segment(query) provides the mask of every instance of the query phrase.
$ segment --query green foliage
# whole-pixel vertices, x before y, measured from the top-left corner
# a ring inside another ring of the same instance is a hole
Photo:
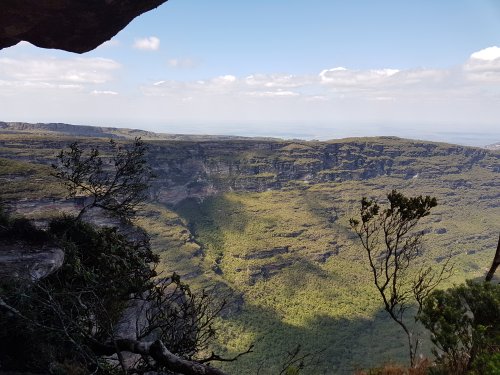
[[[292,365],[292,366],[287,367],[286,370],[284,370],[283,374],[286,375],[298,375],[300,372],[300,368]]]
[[[0,288],[0,360],[1,368],[58,374],[84,374],[89,372],[102,375],[115,373],[119,365],[124,372],[128,372],[121,351],[130,351],[141,356],[130,368],[132,372],[164,371],[178,367],[179,360],[171,360],[163,352],[163,339],[174,354],[192,362],[184,367],[199,366],[211,371],[203,363],[223,359],[212,352],[211,356],[203,356],[214,337],[213,321],[225,304],[224,299],[217,304],[209,293],[194,295],[175,273],[171,278],[156,279],[155,267],[160,258],[152,252],[148,234],[133,226],[130,220],[122,221],[120,227],[98,227],[82,220],[86,210],[96,207],[110,212],[124,219],[130,219],[135,213],[135,209],[146,197],[147,181],[152,176],[144,158],[146,148],[137,138],[131,150],[120,147],[111,141],[111,162],[101,156],[99,150],[93,148],[87,157],[77,143],[71,144],[69,152],[61,151],[54,175],[65,183],[71,197],[83,196],[90,200],[76,217],[64,216],[51,220],[46,231],[37,229],[29,219],[11,219],[0,210],[0,240],[5,240],[9,246],[23,246],[27,243],[35,243],[38,253],[47,245],[60,247],[64,252],[64,263],[52,273],[43,275],[29,282],[23,278],[2,281]],[[103,356],[118,354],[115,364]],[[117,331],[117,324],[127,324],[126,332]],[[153,344],[140,341],[152,338],[156,340]],[[196,357],[200,362],[190,361]]]
[[[381,213],[384,218],[389,218],[398,225],[394,231],[396,232],[404,230],[407,233],[406,227],[413,226],[413,223],[428,215],[433,207],[437,206],[437,201],[435,197],[425,196],[407,197],[393,189],[387,196],[390,206]],[[375,218],[380,212],[380,207],[376,201],[363,197],[361,201],[361,207],[360,214],[363,225],[364,224]],[[359,221],[355,219],[351,219],[351,223],[355,227],[359,225]]]
[[[139,295],[152,287],[155,274],[150,264],[157,262],[157,257],[151,251],[147,242],[134,242],[119,234],[115,228],[97,228],[87,223],[76,221],[72,218],[61,218],[51,222],[48,232],[38,230],[25,220],[12,220],[10,226],[3,230],[13,235],[19,235],[19,222],[23,223],[20,240],[42,244],[48,241],[56,243],[65,250],[65,260],[63,266],[52,274],[33,284],[5,285],[2,299],[21,313],[21,315],[4,315],[2,319],[0,360],[6,368],[33,370],[45,369],[53,363],[59,363],[62,369],[71,363],[76,374],[78,368],[100,368],[103,374],[101,359],[93,353],[92,342],[112,336],[112,327],[119,317],[131,294]]]
[[[88,223],[82,222],[74,222],[73,218],[62,218],[51,221],[49,229],[49,233],[53,235],[64,248],[65,252],[65,261],[63,267],[53,277],[49,277],[42,282],[58,284],[56,288],[78,290],[88,288],[94,290],[96,294],[106,300],[125,299],[132,293],[139,294],[151,288],[153,278],[157,275],[150,265],[158,262],[158,256],[151,251],[148,237],[143,233],[141,239],[134,241],[128,239],[115,228],[110,227],[98,228]]]
[[[438,362],[449,368],[452,373],[459,374],[464,373],[471,368],[482,369],[496,366],[498,362],[500,349],[500,285],[483,282],[479,283],[468,280],[466,284],[451,288],[447,290],[435,290],[424,303],[423,308],[418,318],[432,334],[432,341],[438,349],[434,351]],[[480,369],[479,373],[490,374]]]
[[[472,370],[470,371],[471,375],[480,375],[484,374],[493,375],[500,375],[500,353],[499,351],[491,353],[483,353],[479,354],[472,364]]]
[[[299,341],[308,352],[326,348],[318,367],[307,369],[306,374],[352,374],[352,369],[405,359],[404,337],[382,311],[363,256],[349,227],[348,219],[363,196],[375,197],[382,203],[386,192],[395,189],[411,195],[436,196],[440,205],[432,209],[433,214],[421,219],[421,227],[426,233],[425,250],[418,262],[439,264],[452,248],[456,274],[446,284],[463,282],[465,278],[480,278],[490,263],[498,232],[499,206],[495,204],[499,156],[482,150],[449,145],[385,137],[338,140],[326,143],[306,143],[292,153],[286,148],[291,142],[233,141],[216,142],[170,141],[155,141],[147,157],[159,175],[168,169],[168,176],[159,182],[163,191],[169,188],[170,179],[181,185],[191,181],[190,162],[208,164],[212,161],[215,172],[222,162],[227,162],[244,177],[256,173],[274,172],[271,167],[304,158],[323,158],[326,146],[333,161],[331,166],[324,166],[332,176],[330,181],[318,173],[315,177],[324,182],[295,180],[283,182],[282,189],[261,192],[238,191],[206,198],[187,215],[183,202],[174,209],[153,201],[139,216],[137,222],[151,234],[151,247],[162,256],[158,268],[166,274],[176,271],[189,278],[190,286],[219,284],[233,291],[237,297],[231,312],[220,321],[217,349],[229,356],[246,349],[251,342],[256,342],[255,352],[225,366],[229,373],[254,375],[260,366],[270,373],[280,373],[276,359],[282,357],[282,348]],[[0,194],[7,198],[37,198],[56,195],[56,186],[43,165],[25,162],[52,163],[54,154],[74,139],[51,136],[34,138],[26,134],[1,137],[0,156],[9,158],[9,173],[16,173],[16,168],[33,171],[29,174],[1,175]],[[248,254],[288,245],[290,252],[263,259],[247,259]],[[290,265],[264,277],[259,276],[252,286],[249,282],[260,269],[273,266],[289,260]],[[106,140],[83,138],[79,140],[81,147],[106,149]],[[23,215],[42,217],[42,212],[25,205]],[[384,164],[383,176],[363,175],[364,171],[372,171]],[[221,188],[227,187],[228,179],[223,171],[214,175],[221,178]],[[430,342],[423,342],[424,355],[429,353]],[[212,268],[216,263],[223,273],[218,275]],[[249,169],[237,169],[247,160]],[[337,220],[332,220],[332,206],[337,214]]]
[[[230,373],[255,374],[261,363],[271,373],[279,373],[275,359],[283,357],[279,348],[299,341],[306,351],[315,351],[326,348],[316,369],[307,368],[307,374],[337,373],[350,375],[355,367],[370,366],[390,361],[405,361],[405,337],[380,308],[380,302],[364,257],[347,221],[364,194],[375,196],[379,202],[384,202],[384,192],[389,185],[408,194],[421,195],[436,194],[441,204],[432,209],[432,214],[421,219],[421,228],[426,231],[423,253],[417,260],[419,266],[429,264],[442,265],[449,248],[454,248],[455,274],[441,285],[448,286],[452,282],[462,282],[464,277],[481,277],[483,270],[491,261],[491,249],[497,236],[496,219],[500,209],[473,198],[478,194],[485,194],[484,182],[469,175],[464,177],[474,185],[460,196],[452,195],[455,190],[443,186],[441,181],[424,179],[408,181],[385,177],[362,182],[352,181],[305,186],[298,183],[293,188],[259,193],[234,192],[207,198],[197,203],[194,199],[182,202],[175,209],[181,217],[170,211],[168,221],[151,213],[145,228],[151,228],[150,222],[156,226],[153,241],[165,240],[158,249],[169,248],[160,254],[165,261],[160,264],[169,272],[175,270],[184,274],[199,274],[190,281],[190,285],[223,283],[232,289],[237,296],[242,295],[245,303],[239,312],[224,317],[219,330],[217,349],[232,354],[245,349],[252,342],[256,342],[256,352],[224,366]],[[252,254],[265,250],[289,245],[289,252],[262,259],[251,259]],[[280,264],[291,260],[291,264],[268,276],[257,276],[260,269]],[[423,336],[422,355],[430,355],[431,342]],[[218,275],[211,268],[217,258],[224,274]],[[190,249],[194,241],[202,247],[196,252]],[[445,234],[435,233],[442,228],[447,228]],[[338,219],[332,220],[333,211],[337,213]],[[252,286],[249,281],[254,277],[258,278]],[[467,249],[478,250],[467,255]]]

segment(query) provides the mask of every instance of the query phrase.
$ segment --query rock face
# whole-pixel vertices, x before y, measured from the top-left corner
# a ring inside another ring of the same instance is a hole
[[[155,201],[174,205],[187,198],[201,199],[225,191],[245,191],[256,192],[287,187],[291,184],[296,187],[325,182],[340,182],[352,180],[366,180],[381,176],[391,176],[409,180],[441,178],[445,175],[453,176],[448,183],[455,188],[460,188],[468,183],[459,174],[474,168],[481,168],[490,173],[500,174],[500,152],[482,149],[441,143],[408,140],[390,137],[348,139],[323,142],[290,141],[257,138],[241,139],[160,139],[148,136],[149,151],[147,157],[155,175],[151,193]],[[0,122],[0,157],[51,165],[56,153],[67,146],[69,140],[65,136],[73,134],[72,139],[90,130],[86,127],[74,127],[64,124],[13,124]],[[94,142],[105,152],[106,143],[102,140],[116,131],[110,128],[94,128],[91,134],[94,139],[79,138],[89,146]],[[493,202],[499,202],[500,192],[494,192],[483,198]],[[23,148],[34,150],[55,150],[51,153],[24,152]],[[39,131],[51,131],[51,136],[40,137]],[[8,179],[12,181],[17,176],[9,175]],[[19,137],[23,138],[22,147],[19,143]]]
[[[224,191],[252,191],[257,192],[286,187],[289,183],[304,184],[312,184],[326,182],[340,182],[352,180],[366,180],[380,176],[393,176],[410,180],[417,178],[426,179],[439,178],[445,175],[457,175],[478,165],[494,173],[500,173],[500,154],[480,149],[444,144],[388,138],[374,138],[369,141],[362,139],[354,139],[347,141],[315,142],[296,142],[272,140],[236,140],[228,142],[216,141],[194,142],[151,142],[150,147],[149,160],[157,177],[153,184],[153,189],[156,193],[155,199],[163,203],[175,204],[186,198],[202,198]]]
[[[61,249],[54,246],[35,246],[20,242],[15,243],[0,243],[0,279],[12,280],[14,279],[27,282],[33,282],[42,278],[50,274],[59,268],[63,264],[64,258],[64,253]]]
[[[136,17],[164,3],[168,0],[36,0],[2,0],[0,7],[0,49],[14,45],[24,40],[43,48],[61,49],[72,52],[81,53],[88,52],[114,36]]]

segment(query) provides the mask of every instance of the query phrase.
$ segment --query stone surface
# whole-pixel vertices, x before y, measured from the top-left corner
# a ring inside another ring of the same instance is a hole
[[[88,52],[114,36],[132,21],[136,17],[159,6],[168,0],[27,0],[1,0],[0,5],[0,49],[14,45],[24,40],[43,48],[60,49],[72,52],[81,53]]]
[[[59,268],[63,264],[64,258],[64,252],[60,248],[53,246],[36,246],[21,242],[13,243],[0,243],[0,279],[14,280],[14,279],[31,282],[38,280],[50,274]]]

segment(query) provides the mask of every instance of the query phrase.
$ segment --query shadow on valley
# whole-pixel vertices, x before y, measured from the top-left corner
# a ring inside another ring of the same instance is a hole
[[[211,268],[215,273],[223,277],[226,288],[231,289],[231,294],[240,298],[234,312],[224,315],[224,322],[219,331],[219,351],[230,348],[224,355],[229,356],[245,350],[252,341],[255,345],[254,352],[233,363],[224,364],[229,373],[270,375],[279,373],[289,351],[300,345],[302,354],[313,353],[308,359],[307,374],[351,374],[357,369],[393,360],[406,362],[405,337],[383,311],[376,312],[372,319],[360,317],[360,313],[368,316],[367,311],[359,311],[358,306],[346,300],[346,292],[354,301],[360,291],[350,286],[361,282],[338,271],[328,270],[320,263],[308,259],[298,254],[280,254],[261,260],[260,271],[288,259],[292,263],[277,273],[261,274],[252,282],[248,279],[231,280],[217,268]],[[228,245],[225,240],[225,232],[243,232],[252,221],[240,202],[219,195],[201,202],[195,199],[185,199],[174,210],[187,222],[194,237],[202,240],[202,247],[206,257],[215,256],[215,264],[220,263]],[[320,293],[327,301],[328,306],[315,305]],[[339,299],[338,311],[326,315],[325,310],[335,305]],[[307,293],[319,294],[313,297]]]
[[[393,361],[407,362],[405,339],[383,311],[378,311],[372,319],[360,318],[353,319],[337,318],[324,315],[318,315],[299,326],[283,321],[275,311],[257,306],[245,306],[241,313],[228,317],[228,326],[220,336],[220,343],[233,345],[238,343],[237,333],[239,329],[252,332],[255,351],[234,363],[228,364],[226,368],[230,373],[267,375],[278,374],[290,351],[300,345],[302,354],[312,354],[305,361],[306,366],[305,373],[312,375],[319,374],[352,374],[357,369]]]
[[[228,231],[243,232],[250,219],[245,214],[241,203],[227,199],[224,195],[219,196],[207,199],[202,202],[195,198],[188,198],[180,202],[175,208],[178,215],[187,222],[189,230],[197,243],[200,247],[203,256],[209,255],[212,264],[211,267],[216,274],[223,274],[220,266],[226,246],[224,233]],[[197,239],[204,239],[199,243]]]

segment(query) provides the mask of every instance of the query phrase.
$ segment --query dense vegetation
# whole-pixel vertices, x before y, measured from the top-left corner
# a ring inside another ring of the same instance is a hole
[[[329,181],[306,178],[317,163],[312,156],[324,153],[324,144],[290,143],[248,151],[259,142],[251,141],[247,149],[243,140],[232,143],[213,142],[203,152],[203,162],[214,170],[208,180],[188,169],[184,170],[198,177],[197,184],[203,187],[233,184],[233,191],[204,194],[192,184],[193,198],[181,200],[176,204],[165,205],[162,193],[168,189],[192,182],[181,172],[190,164],[179,161],[200,148],[194,143],[153,143],[150,159],[164,191],[155,186],[157,199],[143,208],[134,222],[147,230],[151,237],[151,246],[161,259],[157,269],[168,274],[175,270],[196,289],[216,285],[219,290],[233,295],[228,310],[218,322],[219,332],[215,347],[220,353],[229,356],[245,350],[255,342],[255,352],[223,366],[230,373],[255,374],[260,367],[262,374],[279,373],[281,367],[277,358],[283,358],[300,343],[304,352],[312,354],[307,372],[313,374],[348,373],[385,362],[406,360],[405,338],[383,313],[364,260],[364,253],[348,223],[363,195],[384,202],[385,193],[395,188],[408,195],[435,195],[439,204],[421,223],[425,234],[423,243],[427,254],[423,262],[442,262],[451,249],[456,272],[443,288],[462,282],[467,278],[482,278],[491,261],[498,230],[496,223],[500,213],[498,194],[498,154],[439,144],[415,143],[394,139],[339,141],[342,157],[349,161],[342,173],[337,169],[316,175],[337,176]],[[10,169],[0,177],[9,182],[0,186],[3,194],[11,199],[24,197],[25,191],[15,189],[35,177],[45,181],[45,192],[29,191],[32,200],[11,205],[20,212],[33,214],[37,218],[55,203],[40,199],[49,196],[62,197],[60,190],[51,190],[54,183],[41,166],[25,162],[36,160],[49,162],[67,140],[38,137],[24,139],[10,135],[3,138],[2,163]],[[277,175],[266,171],[266,166],[291,164],[297,174],[280,174],[280,187],[272,188]],[[367,175],[362,173],[387,164],[387,157],[393,157],[392,172],[383,171]],[[226,174],[227,161],[240,166],[239,176]],[[431,342],[429,337],[424,343],[424,355],[431,355]],[[161,168],[166,165],[173,174],[170,179]],[[88,143],[106,144],[98,139]]]
[[[435,372],[459,374],[500,374],[500,285],[487,282],[475,282],[468,280],[466,284],[454,287],[447,290],[436,290],[426,300],[418,318],[432,334],[432,341],[435,346],[433,352],[437,359],[437,368]]]
[[[214,318],[224,305],[224,300],[217,307],[209,294],[194,295],[175,273],[169,278],[159,278],[154,268],[160,259],[151,250],[147,233],[133,226],[130,219],[135,216],[135,210],[145,197],[150,171],[144,159],[145,145],[137,138],[131,147],[117,146],[111,140],[112,158],[101,158],[98,149],[82,150],[77,143],[71,144],[69,151],[61,150],[53,175],[66,185],[70,197],[84,196],[78,216],[58,216],[48,221],[48,229],[39,229],[28,218],[10,218],[0,206],[0,249],[5,252],[14,251],[12,256],[3,259],[2,277],[0,277],[0,364],[6,370],[58,374],[108,374],[127,373],[144,374],[152,371],[168,373],[224,375],[221,371],[206,364],[213,360],[224,360],[215,354],[205,354],[215,334],[212,325]],[[57,267],[30,272],[31,266],[39,267],[39,263],[56,263],[56,258],[42,260],[49,248],[62,250],[63,258]],[[118,218],[120,225],[98,227],[87,221],[89,212],[99,210],[98,216]],[[28,257],[20,269],[10,268],[8,264],[17,258]],[[43,255],[34,260],[30,253]]]
[[[70,368],[77,373],[84,373],[88,370],[106,374],[106,364],[93,350],[92,344],[111,337],[113,324],[117,322],[131,294],[139,294],[151,289],[154,273],[149,264],[155,261],[155,257],[147,245],[131,242],[111,228],[98,229],[84,222],[75,222],[73,218],[64,218],[51,221],[48,231],[37,230],[30,222],[23,220],[10,220],[4,216],[1,233],[2,239],[11,241],[18,236],[17,244],[21,247],[34,242],[38,247],[51,242],[63,247],[65,254],[64,264],[57,272],[32,285],[21,279],[13,284],[3,280],[1,293],[2,303],[11,308],[1,311],[0,357],[3,369],[39,372],[58,369],[56,373],[65,373]]]

